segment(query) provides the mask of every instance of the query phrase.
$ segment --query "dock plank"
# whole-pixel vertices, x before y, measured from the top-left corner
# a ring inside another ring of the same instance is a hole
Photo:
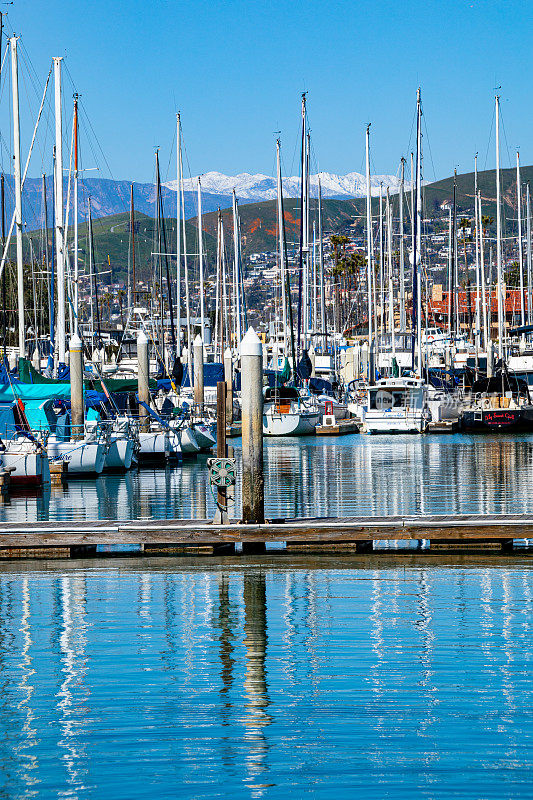
[[[358,542],[388,540],[417,540],[421,539],[466,541],[528,539],[533,538],[533,514],[499,515],[472,515],[420,515],[377,517],[368,516],[341,518],[277,519],[261,524],[242,524],[234,519],[227,525],[216,525],[207,520],[167,520],[113,521],[109,520],[60,522],[4,523],[0,525],[0,548],[71,547],[103,544],[110,545],[160,545],[167,544],[199,546],[241,542],[245,543],[270,542],[307,543]]]

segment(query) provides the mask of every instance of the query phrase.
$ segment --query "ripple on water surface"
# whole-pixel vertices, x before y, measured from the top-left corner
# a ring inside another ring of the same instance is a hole
[[[327,560],[321,569],[305,558],[262,562],[170,560],[98,562],[97,567],[10,564],[0,574],[0,742],[1,797],[147,798],[152,797],[219,798],[303,797],[332,798],[520,798],[530,797],[533,725],[531,667],[532,574],[526,559],[490,560],[459,567],[410,559],[391,563],[372,555],[363,559]]]
[[[354,435],[336,438],[285,439],[265,442],[266,514],[274,516],[345,516],[357,514],[448,513],[492,513],[533,511],[533,437],[443,435],[439,436],[371,436]],[[95,480],[70,480],[65,488],[54,488],[37,497],[13,496],[10,505],[0,507],[0,520],[116,519],[213,517],[214,505],[204,457],[178,468],[145,469],[122,476],[104,475]],[[240,443],[236,441],[236,456],[240,466]],[[240,493],[237,485],[237,514],[240,508]]]

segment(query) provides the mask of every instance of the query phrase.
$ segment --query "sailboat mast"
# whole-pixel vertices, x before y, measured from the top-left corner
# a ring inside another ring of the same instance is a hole
[[[237,201],[235,189],[233,189],[232,207],[233,221],[234,264],[235,280],[235,297],[236,315],[237,337],[237,346],[240,346],[243,334],[242,330],[241,309],[240,264],[240,238],[238,220]]]
[[[187,364],[189,380],[189,384],[192,388],[193,382],[192,335],[190,305],[190,292],[187,249],[187,243],[185,213],[183,214],[182,225],[183,259],[185,291],[186,330],[187,342]],[[181,207],[185,209],[184,195],[182,154],[180,149],[180,168],[181,180],[178,188],[181,198]]]
[[[483,347],[487,350],[490,338],[487,308],[487,299],[485,279],[484,250],[483,225],[482,218],[481,192],[478,188],[477,199],[478,217],[480,229],[479,231],[480,253],[480,264],[481,286],[482,303],[483,325]],[[490,301],[490,282],[489,284],[489,303]]]
[[[528,317],[528,324],[531,324],[533,319],[532,308],[532,257],[531,234],[531,214],[530,191],[530,185],[527,181],[526,188],[526,235],[527,239],[526,246],[527,268],[527,281],[528,285],[527,294],[528,299],[527,303]]]
[[[204,344],[205,330],[205,317],[204,294],[204,268],[203,247],[202,224],[202,206],[201,183],[200,177],[198,177],[198,235],[200,282],[200,309],[201,331],[201,339]]]
[[[453,262],[452,255],[452,207],[448,206],[448,251],[447,266],[448,298],[448,335],[451,342],[453,328],[453,324],[452,320],[453,316],[453,279],[452,266]]]
[[[74,290],[73,294],[74,316],[74,335],[79,337],[79,269],[78,252],[79,248],[78,241],[78,179],[79,175],[78,150],[78,94],[74,94],[74,99],[74,200]]]
[[[135,240],[135,222],[134,215],[135,217],[134,200],[134,186],[132,182],[130,189],[130,230],[131,252],[131,297],[132,307],[135,308],[136,304],[136,263]]]
[[[479,235],[478,205],[477,201],[478,187],[478,179],[477,152],[474,159],[474,177],[475,223],[475,260],[476,282],[475,320],[475,338],[476,358],[477,360],[480,346],[481,326],[480,293],[480,258]]]
[[[396,354],[395,347],[394,312],[394,298],[393,275],[392,242],[392,212],[390,198],[389,187],[387,187],[386,194],[386,216],[387,238],[388,279],[389,311],[389,331],[391,338],[392,357],[394,358]]]
[[[176,199],[177,203],[176,214],[176,307],[177,329],[177,356],[181,355],[181,309],[182,305],[181,266],[181,217],[182,215],[181,202],[182,164],[181,159],[181,120],[179,111],[176,115],[176,124],[177,128],[176,141],[176,150],[177,184]]]
[[[451,339],[452,343],[460,332],[459,299],[457,256],[457,171],[454,169],[453,201],[452,208],[451,231],[451,269],[452,291],[452,303],[451,326],[452,324]]]
[[[380,260],[379,269],[379,284],[380,312],[380,339],[383,340],[384,330],[384,252],[383,217],[383,183],[380,181],[379,192],[379,256]]]
[[[321,326],[320,329],[322,333],[323,350],[324,355],[327,350],[326,314],[325,301],[324,261],[323,256],[322,208],[322,199],[320,173],[318,176],[318,229],[319,267],[320,293]]]
[[[412,344],[412,369],[417,368],[420,375],[422,374],[421,320],[421,282],[420,278],[421,256],[420,248],[421,244],[421,126],[421,93],[419,88],[417,92],[417,127],[416,150],[416,173],[415,177],[416,187],[413,214],[413,257],[412,261],[413,277],[413,288],[412,317],[413,321]]]
[[[301,134],[301,181],[300,204],[300,236],[299,259],[298,301],[297,334],[297,342],[298,356],[300,351],[302,319],[302,300],[303,278],[304,243],[305,215],[305,196],[306,192],[305,187],[306,157],[306,92],[302,93],[301,108],[302,127]]]
[[[219,350],[223,353],[222,336],[221,292],[222,288],[221,261],[221,215],[220,208],[218,208],[217,217],[217,239],[216,262],[215,293],[216,291],[215,310],[215,328],[214,345],[215,361]]]
[[[54,57],[55,109],[55,146],[56,150],[55,171],[55,218],[57,281],[57,323],[58,357],[60,363],[64,363],[66,354],[65,305],[65,261],[63,215],[63,169],[62,146],[62,119],[61,96],[61,57]]]
[[[497,275],[498,322],[498,350],[499,358],[503,360],[504,352],[503,342],[504,338],[504,310],[503,287],[502,257],[501,248],[501,196],[500,173],[500,155],[499,132],[499,105],[500,97],[496,95],[495,100],[496,132],[496,197],[497,237],[496,249]]]
[[[405,158],[401,157],[401,173],[399,199],[399,266],[400,313],[400,330],[404,333],[406,325],[405,302],[405,262],[404,239],[404,191],[405,169]]]
[[[367,284],[368,326],[368,333],[369,347],[372,348],[373,340],[373,311],[372,292],[373,254],[372,231],[371,189],[370,180],[370,122],[366,130],[366,216],[367,240],[366,244],[367,256]],[[369,359],[369,373],[368,375],[369,383],[374,382]]]
[[[14,157],[15,216],[16,228],[17,280],[18,315],[18,334],[19,356],[24,359],[26,350],[25,337],[24,308],[23,260],[22,237],[22,199],[21,176],[20,141],[19,97],[18,82],[18,72],[17,37],[10,38],[11,54],[12,80],[13,135]]]
[[[4,361],[6,357],[7,335],[7,308],[6,285],[6,272],[4,268],[2,272],[2,302],[3,318],[2,327],[3,357]],[[2,171],[0,182],[0,198],[1,220],[2,246],[2,251],[5,246],[5,181],[4,174]],[[45,229],[45,235],[47,235],[46,228]]]
[[[520,178],[520,156],[517,150],[516,159],[516,177],[517,199],[518,242],[519,266],[520,303],[521,321],[521,326],[525,326],[525,309],[524,286],[524,273],[523,252],[522,233],[521,200],[522,196]]]
[[[286,267],[285,256],[284,233],[284,226],[282,202],[282,186],[281,163],[281,142],[279,137],[276,142],[276,159],[277,191],[277,207],[278,229],[278,242],[280,273],[281,289],[281,299],[282,325],[284,348],[285,356],[287,352],[286,342],[287,332],[287,304],[285,280]]]

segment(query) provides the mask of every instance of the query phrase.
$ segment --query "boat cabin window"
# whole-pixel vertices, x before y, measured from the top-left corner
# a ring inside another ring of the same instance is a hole
[[[383,410],[391,408],[399,408],[405,406],[405,391],[401,390],[392,390],[378,389],[370,391],[370,400],[369,405],[371,409]]]

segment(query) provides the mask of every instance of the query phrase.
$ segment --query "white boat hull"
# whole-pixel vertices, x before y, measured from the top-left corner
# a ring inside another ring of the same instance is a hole
[[[139,444],[140,442],[139,457],[139,461],[164,461],[168,459],[170,455],[170,446],[168,433],[165,431],[152,431],[148,432],[139,432]]]
[[[129,470],[132,465],[135,445],[133,440],[125,437],[115,437],[111,434],[108,450],[105,459],[104,469],[116,471],[121,470]]]
[[[382,412],[368,411],[363,414],[363,421],[362,432],[372,434],[401,434],[412,433],[419,434],[424,432],[427,428],[428,422],[428,418],[426,414],[418,412],[404,412],[391,410]]]
[[[94,441],[86,442],[85,440],[64,442],[55,440],[54,437],[50,437],[47,446],[48,458],[52,461],[60,461],[68,463],[67,470],[69,475],[95,474],[101,474],[104,468],[106,453],[106,447],[104,443],[100,441]]]
[[[207,425],[200,423],[194,423],[193,427],[195,439],[202,450],[210,449],[216,445],[216,439],[211,432]]]
[[[320,414],[319,412],[298,411],[285,413],[278,413],[269,409],[263,416],[263,435],[275,437],[315,435],[315,427],[319,424]]]
[[[13,487],[36,487],[50,484],[50,474],[48,457],[45,450],[38,450],[30,441],[27,447],[25,442],[19,443],[8,443],[6,451],[1,454],[0,462],[3,468],[12,468],[10,483]]]
[[[200,446],[195,435],[195,431],[188,427],[180,429],[181,448],[183,456],[187,456],[196,455],[200,450]]]

